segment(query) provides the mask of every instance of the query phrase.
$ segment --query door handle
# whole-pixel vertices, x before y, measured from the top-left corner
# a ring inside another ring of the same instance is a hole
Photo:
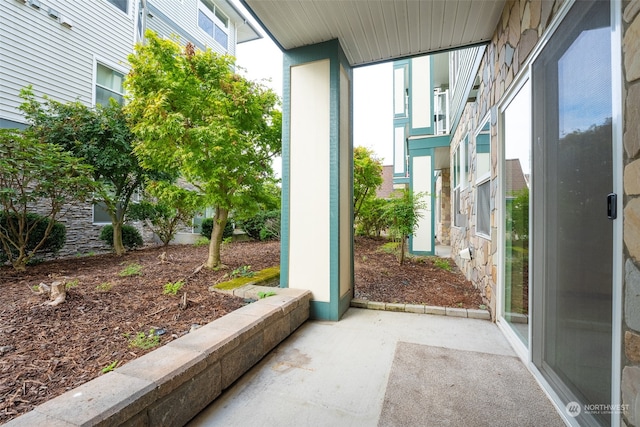
[[[613,220],[617,218],[617,195],[614,193],[610,193],[607,197],[607,215],[609,219]]]

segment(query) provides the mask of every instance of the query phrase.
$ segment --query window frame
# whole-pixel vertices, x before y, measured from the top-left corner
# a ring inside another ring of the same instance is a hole
[[[128,16],[130,8],[129,0],[124,0],[124,10],[117,4],[116,0],[106,0],[107,2],[117,9],[123,13]]]
[[[96,202],[92,204],[92,224],[95,225],[103,226],[112,224],[112,222],[106,209],[106,204],[103,202]],[[99,208],[101,213],[105,215],[109,219],[106,221],[97,221],[96,218],[96,214],[97,208]]]
[[[454,169],[453,178],[453,189],[454,193],[453,202],[453,227],[461,228],[466,225],[466,221],[462,221],[461,204],[461,192],[467,188],[468,174],[468,162],[467,158],[469,149],[469,134],[467,133],[455,149],[453,160]]]
[[[120,93],[110,88],[98,83],[98,67],[101,66],[109,70],[114,73],[121,74],[122,76],[122,82],[124,82],[124,79],[127,73],[126,71],[119,67],[115,67],[107,61],[99,60],[101,59],[94,58],[94,64],[93,71],[94,75],[93,82],[92,105],[95,107],[97,104],[97,88],[122,96],[122,101],[121,105],[124,105],[125,101],[125,92],[123,84],[121,87],[122,92]]]
[[[475,212],[476,224],[475,233],[477,236],[491,240],[491,153],[491,145],[492,141],[491,134],[491,114],[490,111],[481,122],[475,134],[476,164],[475,172],[477,174],[475,182]],[[488,146],[488,160],[489,158],[488,169],[484,173],[480,174],[478,161],[479,157],[478,143],[479,135],[487,134],[489,139]],[[479,230],[479,226],[480,222],[479,217],[480,195],[480,187],[487,184],[489,188],[486,203],[488,202],[488,218],[486,218],[487,230]]]
[[[230,19],[215,3],[205,0],[198,0],[197,15],[197,25],[199,30],[208,37],[212,39],[226,51],[229,49],[229,33]],[[211,21],[213,33],[211,34],[200,25],[200,16],[202,15]],[[220,40],[216,36],[217,30],[221,31],[225,36],[225,44],[222,44]]]
[[[112,221],[106,209],[106,204],[102,201],[92,203],[92,225],[99,225],[103,226],[112,224]],[[132,195],[130,199],[130,204],[136,204],[143,200],[143,188],[138,188]],[[108,222],[96,221],[96,207],[100,208],[104,214],[104,215],[108,217]],[[120,204],[120,202],[117,203]]]

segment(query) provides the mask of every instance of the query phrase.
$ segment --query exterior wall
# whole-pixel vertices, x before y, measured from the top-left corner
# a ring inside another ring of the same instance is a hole
[[[312,291],[311,318],[337,321],[349,307],[353,293],[353,213],[352,209],[353,191],[353,139],[351,126],[352,116],[352,71],[337,39],[289,50],[284,55],[284,84],[285,90],[283,102],[283,144],[281,282],[281,287],[302,288]]]
[[[476,177],[475,171],[476,155],[473,137],[481,121],[491,110],[491,199],[495,200],[497,189],[497,170],[498,138],[496,106],[510,86],[517,74],[564,1],[560,0],[539,1],[523,0],[507,2],[500,21],[491,41],[487,46],[479,68],[480,84],[475,101],[467,103],[457,126],[453,133],[451,148],[451,159],[459,145],[468,134],[470,141],[470,165],[465,189],[461,190],[461,211],[467,218],[466,227],[451,227],[452,256],[465,275],[481,292],[486,305],[490,308],[494,322],[496,314],[496,294],[498,279],[498,244],[496,202],[491,204],[491,240],[475,235],[476,218],[473,207]],[[460,250],[472,247],[473,260],[464,260],[459,255]],[[449,208],[453,211],[453,200]]]
[[[629,406],[625,414],[627,426],[640,426],[640,249],[640,74],[640,1],[633,0],[624,8],[623,19],[623,83],[626,94],[623,135],[624,149],[624,219],[625,267],[624,314],[622,327],[624,348],[622,355],[622,403]]]
[[[418,220],[416,233],[410,237],[410,249],[412,253],[419,253],[423,252],[430,253],[434,253],[434,232],[433,228],[434,218],[433,199],[432,195],[433,189],[433,155],[411,156],[411,184],[412,190],[416,193],[424,193],[428,195],[424,198],[425,207],[419,210],[421,216]]]
[[[92,204],[74,204],[66,205],[63,209],[65,215],[56,219],[59,222],[65,225],[67,234],[65,244],[56,257],[84,256],[99,253],[110,252],[112,249],[106,243],[99,239],[100,233],[105,224],[93,224],[93,211]],[[141,234],[145,244],[156,243],[157,241],[151,229],[146,226],[141,222],[131,222],[127,224],[134,226]],[[40,209],[37,208],[33,211],[44,215],[48,213],[44,207]],[[51,259],[50,255],[42,256],[37,254],[36,258]]]
[[[236,26],[232,20],[227,4],[221,1],[214,3],[229,17],[228,40],[228,45],[226,49],[200,29],[198,25],[198,6],[199,0],[183,0],[179,7],[176,7],[176,0],[148,0],[148,6],[151,17],[148,15],[146,20],[147,28],[151,29],[163,37],[169,37],[175,34],[179,36],[181,41],[185,42],[187,38],[199,47],[203,49],[207,47],[218,53],[235,55],[236,37]],[[154,15],[154,9],[166,16],[161,16],[158,13]]]
[[[329,142],[330,134],[330,59],[318,61],[291,67],[291,85],[290,164],[289,253],[289,287],[303,287],[310,290],[315,301],[330,302],[330,289],[327,285],[330,281],[330,243],[327,238],[330,234],[330,219],[328,215],[319,215],[320,212],[329,212],[330,186],[329,172],[330,150]],[[310,247],[314,248],[312,255],[307,251]]]
[[[67,102],[78,100],[89,105],[93,102],[95,59],[112,68],[125,72],[127,68],[123,62],[134,43],[134,12],[130,9],[128,16],[107,1],[91,0],[86,7],[77,7],[75,2],[60,0],[42,1],[39,10],[15,0],[0,2],[0,83],[0,118],[23,123],[22,115],[16,109],[21,101],[18,95],[20,90],[31,83],[37,96],[45,94],[58,101]],[[72,28],[67,28],[48,15],[49,6],[73,22]],[[25,29],[36,29],[26,33]],[[110,43],[103,42],[110,39]]]
[[[451,210],[450,173],[450,169],[442,169],[440,174],[437,179],[435,192],[437,196],[436,201],[440,214],[439,219],[436,219],[436,238],[438,243],[444,245],[450,245]]]
[[[132,51],[136,38],[139,0],[129,0],[126,14],[106,0],[88,0],[82,4],[63,0],[42,0],[40,10],[16,0],[0,1],[0,112],[0,126],[14,127],[25,122],[17,108],[22,101],[19,97],[19,90],[31,83],[36,96],[46,95],[61,102],[79,101],[88,105],[94,105],[96,61],[125,74],[128,69],[126,58]],[[183,0],[177,7],[175,0],[149,0],[148,6],[157,12],[155,16],[147,15],[147,26],[166,38],[175,32],[177,24],[179,32],[191,35],[204,49],[208,46],[220,53],[227,53],[217,42],[200,30],[198,26],[198,0]],[[98,237],[104,224],[93,224],[93,205],[86,203],[65,206],[66,215],[57,219],[67,227],[67,241],[58,256],[72,256],[111,250]],[[229,18],[228,53],[235,54],[236,32],[231,6],[224,0],[215,2]],[[73,23],[69,29],[48,15],[50,7]],[[146,243],[154,242],[153,233],[140,223],[132,223],[141,233]],[[24,28],[32,28],[27,37]]]
[[[464,109],[467,98],[474,83],[474,77],[473,72],[477,67],[477,63],[484,51],[484,46],[469,48],[451,52],[450,56],[449,79],[450,109],[451,113],[450,122],[453,131],[457,124]]]

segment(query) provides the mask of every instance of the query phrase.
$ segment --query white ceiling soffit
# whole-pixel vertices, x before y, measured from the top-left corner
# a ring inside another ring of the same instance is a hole
[[[351,65],[356,66],[427,53],[447,50],[486,42],[491,39],[502,12],[506,0],[241,0],[247,8],[262,24],[282,49],[287,50],[338,38]]]

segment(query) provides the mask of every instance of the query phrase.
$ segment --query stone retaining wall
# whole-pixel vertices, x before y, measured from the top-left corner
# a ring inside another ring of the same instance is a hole
[[[32,411],[5,424],[12,427],[25,426],[69,427],[74,426],[182,426],[212,402],[228,387],[303,323],[308,319],[311,293],[305,290],[295,289],[269,288],[278,294],[243,307],[117,369],[101,376],[37,407]]]

